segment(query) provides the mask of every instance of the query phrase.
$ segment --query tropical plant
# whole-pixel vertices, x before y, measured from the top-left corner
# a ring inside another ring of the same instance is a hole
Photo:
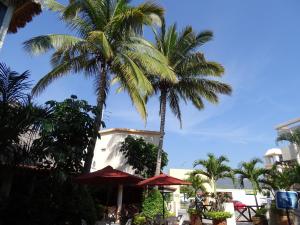
[[[36,162],[42,166],[57,171],[65,176],[82,172],[83,168],[83,160],[85,159],[86,151],[90,138],[94,132],[94,126],[93,125],[96,107],[89,105],[86,101],[77,99],[77,96],[73,95],[71,97],[61,102],[51,101],[46,102],[48,116],[42,120],[38,135],[39,137],[34,141],[33,150],[34,148],[33,154],[36,158]]]
[[[148,219],[154,219],[158,214],[162,214],[163,210],[163,207],[165,207],[165,203],[164,205],[162,194],[156,189],[154,189],[149,192],[149,194],[148,192],[142,204],[142,215],[143,215]],[[166,208],[165,211],[166,212],[167,212]]]
[[[189,26],[185,27],[181,33],[177,30],[176,25],[172,25],[167,29],[164,21],[159,32],[154,31],[157,49],[168,59],[169,66],[173,69],[177,77],[178,82],[171,82],[165,79],[157,77],[152,77],[151,81],[155,91],[155,94],[159,95],[160,106],[159,110],[160,116],[160,138],[158,147],[162,150],[165,131],[165,127],[167,104],[173,113],[180,121],[180,127],[182,124],[182,119],[180,105],[180,100],[186,103],[190,101],[196,108],[200,110],[204,108],[204,99],[211,103],[218,103],[218,94],[231,94],[231,86],[212,78],[218,78],[222,77],[224,70],[223,66],[218,63],[206,60],[203,54],[197,49],[212,39],[213,35],[211,31],[196,32]],[[161,151],[159,151],[157,157],[156,175],[159,175],[161,168]]]
[[[212,189],[213,189],[214,196],[216,196],[216,181],[223,178],[230,178],[234,180],[234,176],[232,170],[226,163],[230,161],[226,157],[222,155],[218,157],[211,153],[208,154],[208,159],[206,160],[201,159],[194,162],[194,167],[199,166],[201,166],[201,168],[194,171],[193,170],[193,174],[197,174],[206,176]]]
[[[0,197],[7,198],[9,195],[14,173],[13,171],[15,166],[18,166],[26,162],[31,161],[30,156],[30,148],[40,119],[45,113],[44,109],[32,103],[31,99],[27,92],[30,87],[29,76],[28,70],[20,74],[12,70],[3,63],[0,63],[0,167],[1,165],[0,175],[2,180],[0,190],[1,190]]]
[[[158,150],[157,146],[151,143],[147,143],[143,138],[135,138],[131,136],[127,136],[121,146],[120,150],[124,155],[126,159],[128,164],[132,166],[135,171],[135,173],[139,174],[146,178],[154,176],[155,172],[156,164],[156,158]],[[168,161],[168,155],[163,150],[162,157],[162,168],[163,168],[167,165]]]
[[[224,220],[228,218],[231,218],[232,216],[233,215],[229,212],[221,211],[208,211],[210,212],[205,212],[204,215],[208,218],[212,219],[213,220]]]
[[[291,142],[289,143],[296,144],[298,146],[300,146],[300,128],[296,128],[298,129],[293,130],[290,132],[283,132],[279,134],[276,140],[277,142],[286,141]]]
[[[253,159],[248,162],[242,162],[239,168],[234,171],[239,177],[238,178],[241,187],[244,187],[244,182],[246,178],[251,184],[254,194],[257,209],[258,208],[257,193],[262,190],[261,187],[261,180],[264,175],[268,174],[268,170],[264,168],[256,166],[258,165],[256,164],[262,163],[262,160],[256,158],[254,159]]]
[[[204,178],[200,175],[192,173],[190,173],[188,178],[185,180],[191,183],[191,185],[181,186],[180,188],[180,192],[185,194],[187,198],[195,197],[197,192],[197,191],[201,190],[201,191],[205,192],[206,190],[205,184],[210,182],[208,180]]]
[[[295,184],[299,184],[300,182],[300,175],[299,177],[300,171],[300,166],[298,165],[289,165],[288,167],[284,167],[279,165],[273,165],[273,167],[267,171],[269,172],[265,174],[264,174],[263,178],[260,181],[262,188],[262,189],[266,189],[270,191],[273,195],[275,198],[275,194],[274,191],[281,190],[288,190]]]
[[[176,81],[173,71],[168,67],[166,58],[148,42],[141,37],[143,25],[152,25],[155,21],[159,21],[163,14],[163,9],[154,3],[147,2],[134,7],[129,4],[129,1],[121,0],[101,0],[97,1],[89,0],[84,1],[78,0],[72,1],[66,6],[59,3],[54,0],[51,0],[47,5],[53,10],[60,13],[61,18],[76,35],[54,34],[35,37],[25,42],[24,45],[27,51],[35,54],[39,54],[54,50],[51,60],[53,69],[40,80],[33,89],[33,94],[37,94],[44,90],[52,81],[65,75],[71,72],[77,73],[82,72],[87,76],[93,76],[95,79],[95,84],[97,95],[97,111],[95,119],[95,124],[94,133],[87,148],[88,152],[85,162],[85,172],[89,172],[91,165],[95,145],[101,126],[102,114],[111,81],[119,82],[120,88],[127,91],[132,101],[144,119],[146,115],[145,101],[144,96],[151,93],[153,89],[151,84],[145,75],[147,73],[159,75],[168,80]]]
[[[297,163],[300,164],[300,155],[299,157],[300,151],[300,128],[295,128],[297,129],[290,130],[292,129],[284,131],[279,134],[276,140],[277,143],[280,142],[286,141],[293,145],[293,146],[297,153]]]

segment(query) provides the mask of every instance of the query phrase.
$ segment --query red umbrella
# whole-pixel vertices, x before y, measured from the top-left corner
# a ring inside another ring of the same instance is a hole
[[[162,187],[166,185],[191,185],[191,183],[174,177],[169,176],[165,174],[160,174],[160,175],[149,178],[139,182],[138,185],[139,186],[162,186]],[[164,206],[164,205],[163,206],[163,218],[165,217]],[[162,193],[163,198],[163,204],[164,204],[164,193],[162,190],[163,194]]]
[[[123,186],[126,185],[135,185],[139,182],[143,180],[143,178],[138,177],[122,171],[114,169],[110,166],[108,166],[100,170],[90,173],[81,175],[75,178],[74,177],[74,181],[81,184],[100,185],[107,185],[112,186],[117,185],[118,187],[117,213],[117,219],[119,219],[119,215],[121,211],[123,194]]]
[[[100,170],[86,174],[81,175],[75,178],[74,179],[75,182],[83,184],[102,185],[134,185],[143,180],[145,180],[143,178],[136,176],[130,174],[119,170],[114,169],[110,166],[108,166]]]
[[[160,174],[160,175],[149,178],[139,182],[137,185],[140,186],[157,186],[174,185],[191,185],[191,183],[183,180],[177,179],[179,178],[172,177],[166,174]]]

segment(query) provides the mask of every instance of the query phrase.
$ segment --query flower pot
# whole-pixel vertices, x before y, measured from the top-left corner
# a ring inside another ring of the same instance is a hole
[[[274,209],[274,208],[270,210],[270,225],[288,225],[288,218],[285,212],[282,210]],[[293,216],[290,213],[290,219],[293,223],[294,219]]]
[[[202,225],[202,222],[200,216],[197,214],[190,214],[190,224],[193,225]]]
[[[268,225],[268,222],[265,216],[256,216],[252,217],[252,219],[253,225]]]
[[[213,219],[213,225],[227,225],[226,219]]]

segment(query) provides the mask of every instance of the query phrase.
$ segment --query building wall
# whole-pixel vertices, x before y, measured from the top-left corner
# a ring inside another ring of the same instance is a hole
[[[101,139],[97,140],[94,152],[94,156],[91,171],[95,171],[103,168],[109,165],[113,167],[114,169],[118,169],[132,174],[134,173],[132,167],[126,164],[126,160],[122,153],[119,151],[122,143],[129,134],[135,137],[142,137],[145,141],[153,144],[158,145],[159,139],[159,132],[153,131],[142,131],[126,129],[108,129],[100,131]]]

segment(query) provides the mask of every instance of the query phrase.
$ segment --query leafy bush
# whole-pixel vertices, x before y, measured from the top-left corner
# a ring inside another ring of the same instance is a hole
[[[120,150],[124,155],[126,159],[128,164],[132,166],[135,171],[136,174],[140,174],[144,177],[150,177],[154,176],[156,167],[156,160],[157,156],[158,148],[157,146],[151,143],[147,143],[143,138],[135,138],[129,135],[122,143]],[[167,165],[168,161],[168,156],[166,152],[162,150],[162,158],[161,167],[162,169]]]
[[[205,212],[204,215],[210,219],[217,220],[225,220],[225,219],[233,217],[232,216],[232,214],[228,212],[222,211],[212,211],[208,212]]]
[[[189,208],[188,210],[188,214],[191,215],[196,215],[200,213],[194,208]]]
[[[146,217],[144,215],[140,214],[139,214],[135,216],[133,220],[133,224],[138,225],[142,225],[146,223]]]
[[[142,211],[144,216],[148,219],[153,219],[156,215],[164,213],[163,212],[163,199],[161,194],[158,190],[154,189],[155,190],[151,190],[145,198],[142,205]],[[164,211],[167,212],[167,210]]]
[[[257,209],[255,215],[256,217],[260,217],[265,216],[265,215],[267,211],[267,209],[265,208],[259,208],[261,209]]]

